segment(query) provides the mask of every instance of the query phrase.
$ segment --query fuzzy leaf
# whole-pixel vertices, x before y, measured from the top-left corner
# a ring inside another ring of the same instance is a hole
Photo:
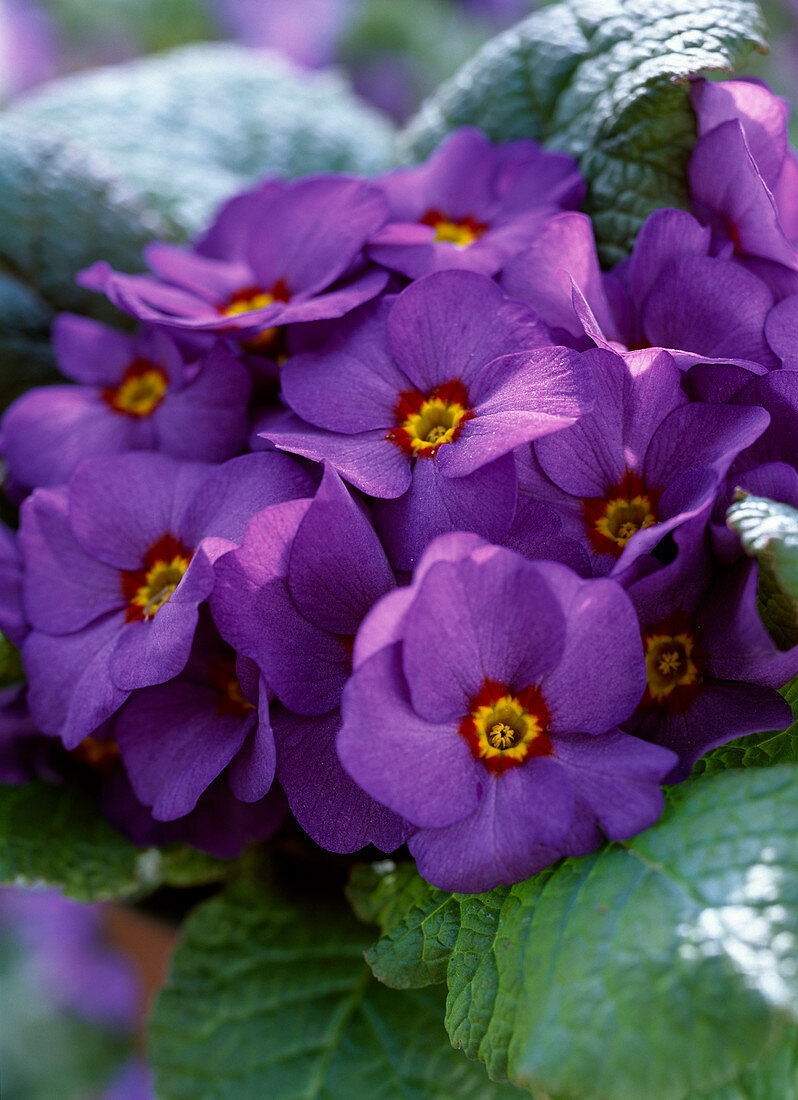
[[[124,897],[158,885],[156,852],[136,847],[114,830],[101,816],[95,800],[86,792],[73,785],[61,787],[41,782],[34,782],[22,786],[0,787],[0,882],[18,885],[45,884],[62,888],[64,893],[79,900],[90,901]]]
[[[447,968],[460,925],[460,908],[455,896],[432,887],[419,876],[411,862],[395,866],[390,860],[369,866],[359,865],[353,870],[347,893],[358,919],[381,925],[382,936],[366,953],[366,959],[376,977],[395,988],[418,988],[445,981]]]
[[[400,139],[405,157],[426,157],[452,129],[468,124],[480,127],[494,140],[536,138],[552,149],[569,152],[578,159],[589,188],[586,208],[592,217],[602,259],[610,265],[628,254],[641,223],[657,207],[688,205],[686,167],[695,139],[695,121],[688,97],[688,77],[699,72],[733,72],[754,49],[764,50],[762,16],[753,0],[698,0],[688,5],[682,0],[563,0],[538,12],[485,45],[479,53],[424,104]]]
[[[174,956],[171,976],[157,1003],[151,1027],[150,1051],[160,1100],[273,1097],[283,1100],[349,1100],[356,1095],[382,1100],[491,1100],[519,1094],[507,1086],[490,1084],[483,1070],[450,1048],[442,1026],[443,996],[436,989],[398,993],[374,982],[361,956],[370,934],[340,907],[314,898],[296,905],[252,878],[237,880],[224,894],[200,906],[186,922],[183,939]]]
[[[392,129],[377,112],[356,100],[337,72],[312,73],[299,70],[277,55],[230,44],[206,43],[186,47],[114,67],[64,78],[25,98],[5,112],[5,125],[29,134],[35,130],[67,138],[109,176],[170,225],[173,235],[184,236],[200,230],[220,201],[265,175],[295,176],[324,171],[372,173],[384,167],[391,155]]]
[[[755,1067],[763,1058],[779,1080],[793,1072],[790,1052],[798,1040],[798,977],[794,964],[798,919],[798,807],[794,795],[798,767],[784,764],[770,768],[737,769],[688,786],[660,823],[623,846],[612,845],[584,859],[566,861],[524,883],[475,896],[449,895],[460,911],[460,929],[449,951],[447,1025],[452,1042],[485,1062],[492,1077],[504,1077],[558,1100],[700,1100],[754,1100]],[[424,936],[400,935],[395,922],[386,945],[370,949],[384,981],[400,981],[423,962]],[[424,927],[417,896],[405,920],[408,928]],[[426,904],[427,916],[442,902],[430,888]]]
[[[782,648],[789,648],[798,642],[798,511],[789,505],[742,493],[727,513],[727,525],[739,535],[745,554],[758,560],[760,577],[758,592],[758,604],[761,617],[777,644]]]

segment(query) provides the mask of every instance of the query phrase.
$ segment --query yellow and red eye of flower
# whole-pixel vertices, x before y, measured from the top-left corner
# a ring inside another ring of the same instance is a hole
[[[126,616],[126,622],[150,620],[169,599],[178,586],[190,563],[193,553],[171,534],[166,534],[154,543],[145,555],[143,569],[121,571],[121,582],[122,592],[128,605]]]
[[[549,714],[539,688],[530,687],[516,693],[506,685],[486,679],[480,692],[470,701],[471,711],[461,722],[459,732],[467,741],[475,759],[482,761],[487,769],[498,774],[522,764],[530,757],[551,755],[553,746],[548,734]]]
[[[126,369],[120,383],[115,387],[104,388],[101,397],[114,412],[136,418],[143,418],[151,415],[164,398],[168,388],[168,378],[163,369],[144,359],[136,359]]]
[[[275,302],[288,302],[291,296],[284,280],[280,279],[269,290],[256,286],[249,286],[241,288],[232,294],[225,305],[218,310],[223,316],[238,317],[246,313],[265,308]],[[278,343],[282,329],[281,325],[276,327],[267,328],[248,340],[246,346],[256,351],[262,351]]]
[[[611,553],[618,558],[632,536],[638,531],[654,525],[658,522],[656,508],[662,492],[649,490],[640,475],[628,469],[620,481],[608,490],[604,497],[583,499],[582,508],[591,547],[598,553]]]
[[[435,241],[447,242],[461,248],[467,247],[482,236],[489,227],[470,216],[458,219],[449,218],[437,209],[429,209],[419,220],[421,224],[428,225],[435,229]]]
[[[440,446],[454,441],[460,433],[464,424],[475,415],[468,407],[468,393],[462,382],[456,379],[437,386],[426,395],[417,391],[406,391],[400,394],[394,412],[398,426],[388,432],[386,438],[395,443],[405,452],[416,457],[434,457]]]
[[[702,677],[701,672],[703,660],[696,630],[687,617],[677,613],[653,627],[643,635],[647,678],[647,686],[643,701],[647,706],[665,706],[674,712],[682,712],[688,708],[701,688]]]
[[[216,658],[210,661],[208,667],[208,678],[217,695],[216,711],[218,716],[244,717],[254,708],[254,704],[249,701],[244,694],[236,673],[235,657],[229,658]]]

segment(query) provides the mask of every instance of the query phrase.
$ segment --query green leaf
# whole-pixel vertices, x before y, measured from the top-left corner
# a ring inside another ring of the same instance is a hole
[[[158,868],[158,852],[137,848],[114,830],[101,816],[95,798],[74,785],[60,787],[42,782],[34,782],[22,786],[0,787],[0,882],[21,885],[44,883],[62,888],[65,893],[79,900],[88,901],[122,897],[156,886],[159,880],[152,872]]]
[[[496,141],[533,137],[553,149],[569,152],[577,158],[588,185],[587,211],[592,216],[601,258],[609,265],[626,256],[643,221],[654,209],[667,206],[688,207],[686,167],[695,139],[695,121],[688,97],[688,77],[699,72],[733,72],[754,49],[765,50],[761,15],[753,0],[657,0],[567,0],[539,11],[484,46],[476,56],[429,99],[401,137],[403,155],[416,158],[428,155],[452,129],[468,124],[478,126]]]
[[[0,352],[0,409],[29,387],[58,378],[49,345],[49,329],[56,310],[91,312],[107,318],[112,314],[99,297],[75,286],[76,272],[101,256],[122,269],[140,268],[142,247],[154,237],[168,234],[167,224],[143,204],[90,154],[64,137],[46,137],[36,131],[12,130],[0,123]]]
[[[798,1100],[798,1044],[782,1046],[772,1055],[744,1071],[737,1080],[716,1090],[691,1097],[691,1100],[777,1100]]]
[[[759,565],[758,601],[760,616],[780,648],[787,649],[798,643],[798,511],[787,504],[778,503],[765,498],[738,492],[738,498],[727,513],[727,525],[739,535],[745,554],[757,558]]]
[[[430,885],[419,876],[413,863],[394,865],[390,860],[369,866],[361,865],[354,868],[347,893],[358,919],[381,925],[382,937],[366,953],[366,959],[376,977],[394,988],[418,988],[445,981],[447,968],[460,926],[460,908],[455,897]]]
[[[303,903],[291,902],[260,883],[245,877],[232,884],[224,894],[201,905],[187,920],[182,941],[175,954],[169,982],[157,1001],[151,1027],[150,1051],[160,1100],[273,1097],[283,1100],[347,1100],[361,1096],[376,1100],[487,1100],[517,1094],[515,1089],[489,1083],[483,1071],[450,1048],[442,1026],[443,998],[441,990],[397,992],[381,986],[371,976],[361,957],[370,933],[338,905],[309,898]]]
[[[792,707],[794,718],[793,724],[784,731],[771,731],[751,734],[720,746],[699,759],[692,772],[693,777],[707,776],[730,768],[773,765],[780,763],[798,763],[798,676],[781,689],[781,693]]]
[[[153,853],[150,874],[151,880],[159,885],[178,887],[189,887],[206,885],[220,881],[232,875],[239,865],[237,861],[219,859],[184,844],[174,843],[157,850],[157,857]]]
[[[0,630],[0,688],[5,688],[23,683],[25,678],[19,651]]]
[[[749,1088],[753,1066],[765,1058],[775,1073],[787,1072],[784,1052],[798,1041],[798,975],[794,960],[798,928],[798,805],[795,798],[796,767],[784,764],[770,768],[735,770],[689,786],[659,824],[622,846],[612,845],[584,859],[567,860],[529,881],[481,895],[449,895],[460,910],[460,929],[449,951],[447,1027],[453,1043],[486,1062],[490,1074],[549,1094],[553,1100],[694,1100],[724,1087]],[[396,954],[392,964],[386,944],[370,949],[384,981],[402,980],[428,949],[424,936],[400,935],[395,922],[388,938]],[[411,907],[404,922],[409,930],[424,925]],[[427,917],[441,901],[430,888],[426,904]]]
[[[141,203],[164,219],[177,237],[200,231],[220,202],[264,175],[296,176],[323,171],[372,173],[385,167],[392,153],[392,128],[377,112],[356,100],[339,73],[301,71],[275,54],[229,44],[206,43],[63,79],[19,101],[4,114],[6,126],[24,134],[37,132],[64,137],[104,175],[114,180]]]

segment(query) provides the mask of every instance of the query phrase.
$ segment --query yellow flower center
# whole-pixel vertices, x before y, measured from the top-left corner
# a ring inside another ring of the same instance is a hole
[[[434,241],[441,241],[450,243],[460,248],[466,248],[482,236],[488,227],[469,216],[459,220],[450,219],[439,211],[434,209],[428,211],[420,220],[422,224],[428,225],[435,229]]]
[[[407,391],[401,394],[395,410],[398,426],[386,436],[407,453],[419,457],[434,457],[441,445],[455,441],[464,423],[473,415],[468,407],[467,391],[459,380],[454,380],[437,387],[427,395],[414,391]]]
[[[699,680],[699,669],[693,658],[695,646],[695,638],[691,633],[684,631],[679,633],[656,633],[644,637],[646,667],[647,673],[647,687],[650,698],[655,701],[665,700],[678,688],[694,686]]]
[[[589,498],[582,501],[582,508],[590,544],[597,553],[611,553],[619,557],[629,540],[639,531],[657,524],[656,506],[660,494],[648,491],[639,475],[627,470],[620,482],[608,491],[604,498]]]
[[[541,696],[535,688],[529,688],[519,693],[514,693],[504,685],[487,680],[478,695],[471,701],[472,711],[462,720],[459,731],[467,740],[475,758],[481,760],[489,770],[500,773],[511,767],[520,765],[530,756],[549,755],[552,751],[552,744],[547,733],[548,713]]]
[[[168,388],[168,377],[162,369],[144,360],[136,360],[126,370],[122,380],[118,386],[103,389],[102,397],[114,412],[136,418],[148,417],[162,401]]]
[[[128,604],[126,616],[127,621],[149,621],[172,596],[183,577],[191,561],[192,553],[171,535],[167,534],[157,541],[146,554],[143,569],[123,571],[121,575],[122,590]]]
[[[286,303],[290,296],[286,283],[281,278],[268,290],[257,287],[245,287],[235,292],[226,305],[220,308],[220,314],[229,317],[237,317],[253,311],[263,309],[276,302]],[[281,334],[282,325],[266,329],[247,339],[245,347],[256,352],[262,352],[277,342]]]

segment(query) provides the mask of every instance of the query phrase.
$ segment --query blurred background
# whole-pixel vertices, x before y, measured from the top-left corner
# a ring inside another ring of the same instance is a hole
[[[317,68],[333,64],[345,68],[359,94],[403,122],[429,91],[458,68],[486,39],[539,6],[534,0],[0,0],[0,98],[7,100],[56,76],[202,40],[232,39],[252,47],[276,49],[301,66]],[[766,77],[781,94],[792,96],[798,86],[798,0],[765,0],[763,5],[771,30],[772,55],[757,64],[757,75]]]
[[[253,48],[277,50],[301,67],[318,68],[334,65],[345,70],[358,93],[401,123],[415,111],[423,98],[473,54],[485,40],[534,10],[534,0],[0,0],[0,106],[57,77],[202,40],[234,40]],[[1,1100],[150,1100],[154,1096],[143,1045],[143,1025],[151,1000],[163,980],[175,936],[169,927],[121,906],[82,906],[49,891],[0,889],[0,1085]],[[798,104],[798,0],[768,0],[763,5],[770,29],[771,54],[757,61],[754,74],[768,80],[776,91]],[[798,126],[793,118],[793,140],[798,143]]]

